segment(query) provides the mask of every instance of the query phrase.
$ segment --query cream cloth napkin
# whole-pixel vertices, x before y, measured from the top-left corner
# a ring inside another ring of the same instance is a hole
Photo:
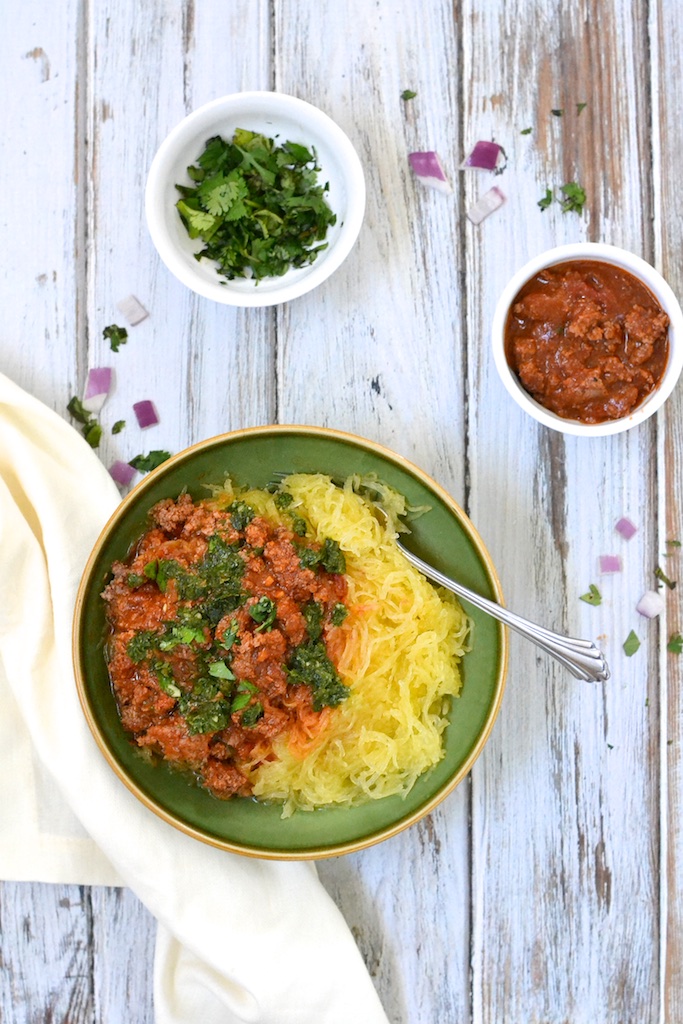
[[[0,876],[6,879],[129,886],[159,921],[155,968],[155,1008],[158,1024],[351,1024],[388,1024],[348,927],[319,882],[314,864],[253,860],[226,853],[187,837],[145,809],[114,775],[97,748],[80,709],[72,669],[70,624],[80,575],[98,533],[120,498],[116,486],[94,452],[65,421],[0,374]]]

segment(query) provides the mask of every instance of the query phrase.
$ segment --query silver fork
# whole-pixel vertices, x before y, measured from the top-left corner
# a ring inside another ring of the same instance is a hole
[[[592,641],[563,636],[536,624],[496,603],[480,595],[442,573],[408,550],[399,540],[395,541],[407,560],[426,577],[497,619],[534,643],[553,657],[568,670],[575,678],[590,682],[606,682],[610,677],[610,671],[604,656]]]

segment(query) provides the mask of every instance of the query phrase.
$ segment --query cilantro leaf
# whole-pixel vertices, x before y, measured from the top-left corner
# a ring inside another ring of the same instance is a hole
[[[539,200],[537,204],[540,209],[543,210],[547,209],[551,205],[553,201],[553,194],[552,190],[548,187],[545,192],[544,196]]]
[[[561,108],[556,108],[551,110],[552,115],[558,117],[559,117],[563,116],[564,110]]]
[[[596,606],[600,605],[602,601],[601,595],[598,589],[594,584],[590,584],[588,592],[580,596],[580,600],[581,600],[591,605]]]
[[[248,612],[250,616],[258,624],[257,632],[271,629],[276,619],[277,613],[277,608],[275,603],[270,597],[263,595],[255,603],[248,608]]]
[[[533,128],[529,127],[520,131],[521,136],[522,135],[527,135],[531,134]]]
[[[561,191],[566,198],[560,201],[563,213],[570,212],[582,213],[586,200],[586,194],[584,189],[576,182],[569,182],[561,187]]]
[[[641,642],[633,630],[632,629],[623,645],[623,649],[627,657],[633,656],[641,646]]]
[[[654,573],[655,577],[664,584],[671,590],[675,589],[677,583],[669,578],[659,566],[655,568]]]
[[[577,116],[579,116],[585,108],[586,108],[587,104],[586,102],[580,102],[576,104],[577,112]]]
[[[187,171],[192,185],[175,185],[180,195],[175,207],[190,237],[203,239],[204,247],[195,257],[199,260],[205,258],[215,261],[220,275],[230,280],[239,277],[251,277],[257,281],[265,277],[280,276],[290,269],[310,265],[326,245],[326,234],[337,218],[324,196],[330,186],[318,182],[319,168],[314,150],[292,140],[278,146],[274,139],[239,127],[229,141],[217,136],[207,141],[203,152]]]
[[[111,431],[113,435],[117,435],[124,429],[126,424],[125,420],[117,420],[113,425]]]
[[[679,654],[683,653],[683,635],[680,633],[673,633],[671,636],[667,645],[667,650],[672,653]]]
[[[171,457],[171,453],[163,450],[153,450],[145,455],[140,454],[129,460],[129,464],[135,469],[141,472],[148,472],[156,468]]]
[[[401,100],[408,101],[415,98],[417,96],[417,92],[409,89],[404,89],[401,94]]]
[[[98,448],[101,439],[102,431],[101,426],[95,417],[86,409],[81,401],[77,396],[73,396],[67,405],[67,410],[74,420],[82,425],[82,432],[85,439],[92,448]]]
[[[103,329],[103,337],[109,340],[111,351],[118,352],[121,345],[127,343],[128,333],[126,328],[114,324],[108,326]]]

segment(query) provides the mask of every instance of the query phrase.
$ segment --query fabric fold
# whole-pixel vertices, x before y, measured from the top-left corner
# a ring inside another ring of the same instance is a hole
[[[318,880],[314,864],[252,860],[209,847],[177,831],[143,807],[113,774],[92,738],[79,705],[71,661],[71,624],[81,571],[103,525],[120,500],[116,486],[94,452],[64,420],[0,374],[0,694],[4,732],[14,731],[18,739],[0,754],[27,783],[15,799],[9,786],[2,790],[4,821],[16,820],[21,843],[38,834],[45,855],[34,862],[44,881],[119,882],[130,887],[160,922],[155,973],[155,1006],[159,1024],[254,1022],[258,1024],[388,1024],[348,926]],[[60,791],[65,805],[58,822],[41,820],[41,803],[33,784],[43,773]],[[74,878],[68,878],[68,850],[74,853]],[[10,869],[0,841],[0,872]],[[54,878],[48,857],[50,848],[55,851]],[[30,756],[39,766],[23,764]]]

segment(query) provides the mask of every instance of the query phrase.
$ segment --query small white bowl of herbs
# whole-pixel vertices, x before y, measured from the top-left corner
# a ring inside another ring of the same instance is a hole
[[[304,295],[330,276],[342,264],[358,237],[365,209],[365,183],[361,163],[349,138],[329,116],[303,100],[277,92],[245,92],[219,98],[197,109],[175,127],[161,145],[149,170],[145,198],[146,218],[151,237],[163,262],[178,280],[197,293],[214,301],[237,306],[270,306]]]

